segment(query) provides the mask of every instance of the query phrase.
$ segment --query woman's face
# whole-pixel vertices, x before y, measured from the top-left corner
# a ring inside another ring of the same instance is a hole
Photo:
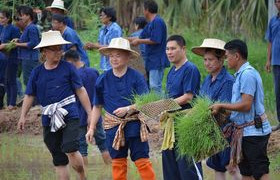
[[[0,25],[5,26],[8,24],[9,19],[2,13],[0,13]]]
[[[204,65],[208,73],[213,74],[213,73],[217,73],[222,68],[223,64],[223,60],[217,58],[215,55],[214,51],[209,51],[204,54]]]
[[[46,61],[53,62],[51,63],[59,62],[61,59],[63,53],[62,48],[62,46],[58,45],[56,46],[45,47],[43,50],[43,53],[46,59]]]
[[[25,26],[31,21],[32,21],[31,17],[29,15],[25,14],[20,14],[19,17],[21,20],[23,24],[24,22]]]
[[[101,23],[105,25],[109,24],[111,22],[110,19],[112,18],[108,17],[103,11],[100,13],[100,17],[99,15]]]

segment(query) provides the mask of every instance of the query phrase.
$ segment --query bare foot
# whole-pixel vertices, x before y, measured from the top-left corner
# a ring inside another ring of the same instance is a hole
[[[104,151],[100,154],[102,154],[102,157],[105,164],[111,164],[112,160],[108,151]]]

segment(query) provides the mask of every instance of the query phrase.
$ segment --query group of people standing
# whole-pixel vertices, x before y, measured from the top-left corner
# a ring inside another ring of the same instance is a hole
[[[261,78],[257,70],[248,63],[248,52],[246,43],[238,39],[227,42],[217,39],[205,39],[201,45],[192,48],[192,52],[203,57],[205,69],[209,73],[202,83],[200,73],[196,65],[187,58],[185,39],[179,35],[172,35],[167,38],[167,29],[163,19],[157,14],[159,5],[153,0],[144,0],[144,17],[135,18],[136,32],[129,37],[122,39],[122,30],[116,22],[116,11],[109,6],[100,10],[100,19],[103,25],[100,30],[97,42],[89,42],[84,45],[65,14],[67,12],[61,0],[55,0],[49,8],[52,13],[52,31],[43,32],[41,40],[38,29],[33,22],[33,13],[32,8],[25,6],[18,7],[18,19],[23,26],[17,27],[11,24],[11,16],[8,11],[0,10],[1,53],[9,41],[13,40],[17,48],[6,54],[0,53],[0,57],[6,60],[0,60],[1,75],[0,88],[5,87],[8,99],[7,105],[15,106],[14,97],[16,86],[16,74],[19,61],[22,65],[24,82],[26,89],[21,115],[18,124],[18,129],[23,131],[27,114],[35,101],[42,106],[42,120],[44,141],[52,156],[58,179],[69,179],[68,164],[72,166],[82,180],[86,178],[87,154],[87,142],[92,142],[94,137],[105,163],[112,164],[112,178],[116,180],[121,179],[126,179],[128,164],[127,160],[128,152],[140,175],[141,179],[146,180],[157,179],[149,155],[148,131],[145,119],[139,113],[131,100],[135,94],[141,95],[153,91],[162,94],[162,82],[165,68],[172,65],[167,75],[166,86],[166,93],[169,98],[173,98],[183,109],[189,109],[193,99],[200,95],[208,96],[211,100],[220,102],[209,107],[214,115],[223,110],[231,111],[230,118],[231,124],[221,128],[233,127],[233,134],[227,139],[232,146],[210,157],[207,161],[207,165],[215,171],[215,179],[220,180],[226,179],[225,172],[228,171],[234,180],[241,179],[240,174],[243,180],[269,180],[269,160],[267,154],[267,145],[271,128],[264,109],[264,96]],[[202,167],[200,162],[188,161],[186,157],[179,157],[175,148],[162,151],[163,178],[167,180],[203,179]],[[101,53],[100,68],[104,71],[100,76],[97,70],[89,68],[90,63],[86,50],[96,49]],[[147,79],[139,72],[129,66],[129,62],[138,58],[142,57],[147,75]],[[279,23],[279,14],[274,21],[270,23],[272,29],[268,37],[274,48],[273,41],[277,35],[274,24]],[[229,68],[235,71],[234,78],[223,65],[226,57]],[[130,47],[139,45],[140,53],[135,51]],[[106,111],[102,119],[102,110]],[[276,5],[280,3],[276,0]]]

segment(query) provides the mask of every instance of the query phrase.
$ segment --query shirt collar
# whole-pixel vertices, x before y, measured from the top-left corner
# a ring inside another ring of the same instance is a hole
[[[235,77],[240,73],[243,71],[250,65],[249,62],[245,62],[247,63],[244,63],[234,75]]]

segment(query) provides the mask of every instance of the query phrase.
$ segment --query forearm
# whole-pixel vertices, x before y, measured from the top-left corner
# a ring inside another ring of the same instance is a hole
[[[98,105],[99,106],[94,106],[92,110],[90,115],[92,116],[91,121],[90,123],[89,121],[89,129],[93,130],[95,128],[98,121],[101,115],[102,110],[102,106]]]
[[[29,95],[25,95],[24,98],[24,99],[21,112],[21,116],[24,120],[26,116],[30,109],[32,105],[34,100],[34,96]]]
[[[239,102],[241,103],[231,104],[226,104],[228,103],[221,104],[221,108],[227,110],[231,111],[246,112],[250,111],[251,107],[248,108],[248,105],[245,103]]]
[[[28,47],[28,43],[16,43],[16,46],[19,47]]]
[[[153,45],[154,44],[158,44],[156,42],[152,41],[149,39],[138,39],[139,44],[149,44]]]
[[[78,97],[84,109],[87,113],[88,117],[90,115],[91,111],[92,110],[90,101],[87,93],[85,88],[83,87],[81,88],[80,88],[76,90],[76,94]]]
[[[193,94],[189,93],[187,93],[183,95],[175,99],[174,99],[179,105],[183,105],[191,102],[193,98]]]
[[[267,61],[271,62],[271,49],[272,45],[270,41],[268,44],[267,51]]]

